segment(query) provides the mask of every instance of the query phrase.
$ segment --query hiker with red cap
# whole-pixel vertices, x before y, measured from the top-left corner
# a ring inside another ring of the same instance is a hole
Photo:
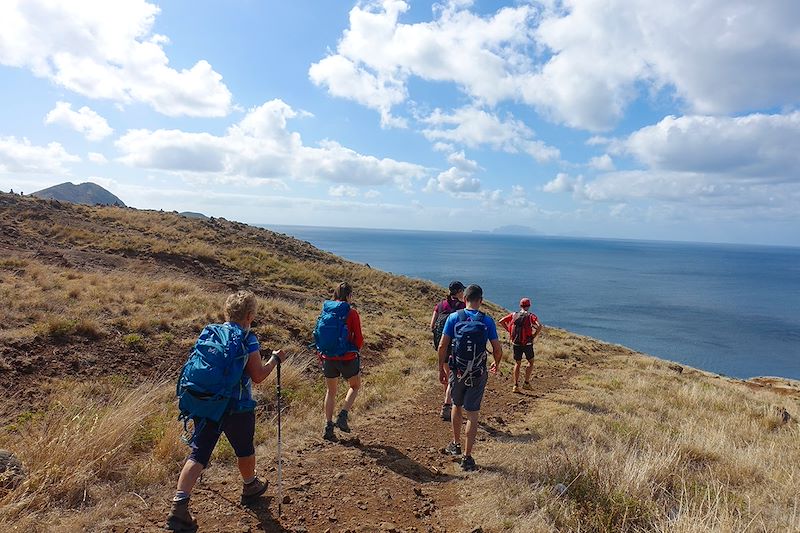
[[[520,392],[519,378],[522,356],[526,356],[527,364],[525,371],[525,380],[522,389],[531,390],[530,380],[533,368],[534,350],[534,341],[543,328],[536,315],[529,311],[531,304],[531,300],[525,296],[519,301],[520,311],[506,315],[499,322],[509,333],[511,340],[515,364],[513,371],[514,384],[513,389],[514,394]]]
[[[435,306],[431,320],[430,327],[433,334],[433,345],[438,354],[438,349],[445,323],[450,314],[465,308],[464,295],[465,286],[459,281],[452,281],[449,286],[449,295]],[[450,421],[452,404],[451,389],[449,382],[444,384],[444,397],[440,415],[443,421]],[[447,350],[447,357],[450,353],[451,347],[448,343]]]

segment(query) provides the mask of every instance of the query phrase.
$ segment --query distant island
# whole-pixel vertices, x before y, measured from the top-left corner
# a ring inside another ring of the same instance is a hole
[[[77,185],[70,182],[67,182],[32,193],[35,197],[86,205],[114,205],[122,207],[126,207],[122,200],[99,185],[89,182],[82,183]]]
[[[491,230],[491,233],[495,234],[516,235],[537,235],[542,234],[537,230],[528,226],[520,225],[505,225]]]

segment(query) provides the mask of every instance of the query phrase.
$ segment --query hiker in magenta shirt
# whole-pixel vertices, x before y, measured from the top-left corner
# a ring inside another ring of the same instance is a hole
[[[431,320],[430,328],[433,334],[433,341],[434,349],[438,350],[438,346],[441,338],[445,322],[450,314],[466,307],[464,300],[464,292],[465,286],[459,281],[452,281],[449,286],[449,293],[448,297],[440,302],[435,306]],[[444,385],[444,395],[443,404],[441,409],[440,416],[444,421],[450,421],[452,403],[450,383],[449,382]],[[448,344],[448,356],[450,346]]]
[[[352,304],[352,288],[349,283],[343,282],[338,285],[333,294],[333,300],[326,302],[323,308],[344,306],[348,309],[345,322],[348,334],[347,339],[347,349],[342,355],[330,356],[318,350],[326,385],[326,393],[324,403],[324,411],[326,419],[326,424],[323,436],[324,440],[335,441],[334,426],[347,433],[351,431],[348,422],[348,414],[353,405],[361,385],[360,376],[361,369],[359,352],[363,345],[363,339],[360,316]],[[344,403],[334,424],[333,420],[339,377],[346,379],[349,386]]]
[[[514,382],[513,393],[521,392],[518,384],[522,357],[524,354],[527,361],[525,373],[525,379],[522,389],[531,390],[530,381],[533,369],[534,349],[534,342],[540,333],[542,328],[537,316],[530,311],[531,300],[525,297],[520,300],[520,311],[506,315],[499,322],[508,332],[511,339],[514,359],[515,363],[513,373]]]

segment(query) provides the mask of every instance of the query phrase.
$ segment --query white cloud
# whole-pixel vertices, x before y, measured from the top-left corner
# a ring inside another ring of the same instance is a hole
[[[565,173],[558,173],[555,178],[544,185],[542,189],[545,192],[551,193],[574,192],[582,185],[582,177],[574,178]]]
[[[526,152],[540,162],[546,162],[559,158],[559,150],[537,140],[533,140],[534,132],[523,123],[509,116],[505,119],[499,118],[496,114],[471,106],[466,106],[447,114],[438,109],[420,120],[431,127],[422,130],[423,135],[431,141],[459,144],[474,148],[485,146],[511,153]]]
[[[45,124],[62,124],[82,134],[90,141],[98,141],[107,137],[113,133],[113,129],[108,124],[105,118],[86,106],[80,108],[77,112],[73,111],[70,103],[59,101],[54,108],[45,116]]]
[[[379,191],[372,189],[365,192],[364,195],[365,198],[370,199],[378,198],[382,195]]]
[[[231,93],[207,61],[199,60],[191,67],[178,70],[169,66],[169,60],[163,48],[168,41],[166,36],[151,33],[155,19],[160,9],[144,0],[58,2],[47,0],[10,0],[0,3],[0,64],[29,69],[37,76],[45,78],[67,89],[91,98],[106,99],[126,104],[141,102],[168,116],[224,116],[231,110]]]
[[[703,116],[666,117],[657,124],[640,129],[615,145],[616,149],[631,154],[647,167],[655,170],[722,175],[727,179],[772,182],[796,182],[800,180],[797,170],[800,165],[800,111],[791,113],[770,115],[756,114],[735,118]]]
[[[335,197],[347,197],[351,198],[356,197],[358,193],[358,188],[347,185],[338,185],[329,187],[328,192],[330,196]]]
[[[344,32],[335,52],[310,67],[309,75],[313,82],[328,89],[332,95],[354,100],[381,113],[382,121],[386,125],[392,107],[404,101],[408,96],[407,81],[411,75],[427,80],[455,82],[469,94],[485,102],[493,103],[514,95],[514,82],[508,72],[516,62],[526,62],[519,49],[529,40],[530,29],[527,21],[536,13],[533,6],[502,9],[490,17],[483,18],[464,9],[469,2],[451,2],[436,9],[436,21],[402,25],[397,19],[410,8],[406,2],[397,0],[382,0],[356,6],[350,11],[350,27]]]
[[[295,117],[299,114],[281,100],[273,100],[249,111],[240,122],[229,127],[223,136],[206,133],[193,133],[180,130],[130,130],[115,143],[122,153],[121,161],[131,166],[175,172],[194,179],[198,178],[220,182],[236,180],[254,184],[282,185],[284,180],[311,182],[329,182],[363,186],[369,186],[393,184],[401,188],[409,188],[412,182],[425,176],[427,172],[425,168],[415,164],[361,154],[332,141],[322,141],[317,148],[304,145],[299,134],[287,129],[287,120]]]
[[[476,161],[467,159],[463,151],[453,153],[448,156],[448,160],[453,166],[447,170],[442,172],[435,177],[430,179],[424,189],[425,192],[446,192],[456,196],[466,193],[473,193],[479,191],[481,187],[481,183],[479,179],[474,177],[474,173],[480,168]]]
[[[412,23],[399,22],[410,6],[402,0],[386,0],[361,3],[350,11],[350,26],[343,33],[335,51],[309,68],[310,79],[336,96],[351,99],[380,112],[385,125],[398,118],[392,116],[392,108],[410,98],[408,80],[413,77],[428,81],[452,83],[479,105],[493,106],[504,101],[520,101],[532,106],[549,119],[581,129],[602,130],[612,127],[632,101],[666,90],[692,112],[714,114],[747,112],[754,109],[767,109],[800,101],[800,8],[792,2],[781,1],[754,3],[749,0],[719,0],[660,2],[632,0],[532,2],[481,16],[472,11],[473,1],[451,1],[434,7],[431,20]]]
[[[68,153],[60,143],[52,142],[45,146],[32,145],[28,139],[19,140],[15,137],[0,137],[0,172],[37,173],[41,174],[50,173],[68,174],[64,164],[79,162],[81,160],[78,156]]]
[[[614,164],[612,158],[608,154],[604,154],[601,156],[597,156],[591,158],[588,164],[592,168],[605,171],[610,171],[615,169]]]
[[[106,157],[102,153],[94,152],[88,152],[87,158],[92,162],[99,165],[106,164],[108,161]]]

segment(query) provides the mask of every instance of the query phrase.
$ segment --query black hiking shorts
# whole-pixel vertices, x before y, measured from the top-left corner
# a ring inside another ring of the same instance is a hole
[[[355,359],[347,361],[342,361],[330,359],[322,359],[322,367],[323,373],[326,378],[337,378],[340,376],[347,380],[359,374],[360,372],[360,357],[356,357]]]
[[[521,361],[523,354],[529,362],[534,359],[534,349],[532,344],[527,345],[513,345],[513,357],[515,361]]]
[[[196,431],[190,444],[191,450],[189,458],[207,468],[212,453],[222,433],[226,436],[237,457],[248,457],[255,454],[254,442],[255,424],[255,413],[251,411],[244,412],[226,413],[219,424],[206,419],[200,430]]]

